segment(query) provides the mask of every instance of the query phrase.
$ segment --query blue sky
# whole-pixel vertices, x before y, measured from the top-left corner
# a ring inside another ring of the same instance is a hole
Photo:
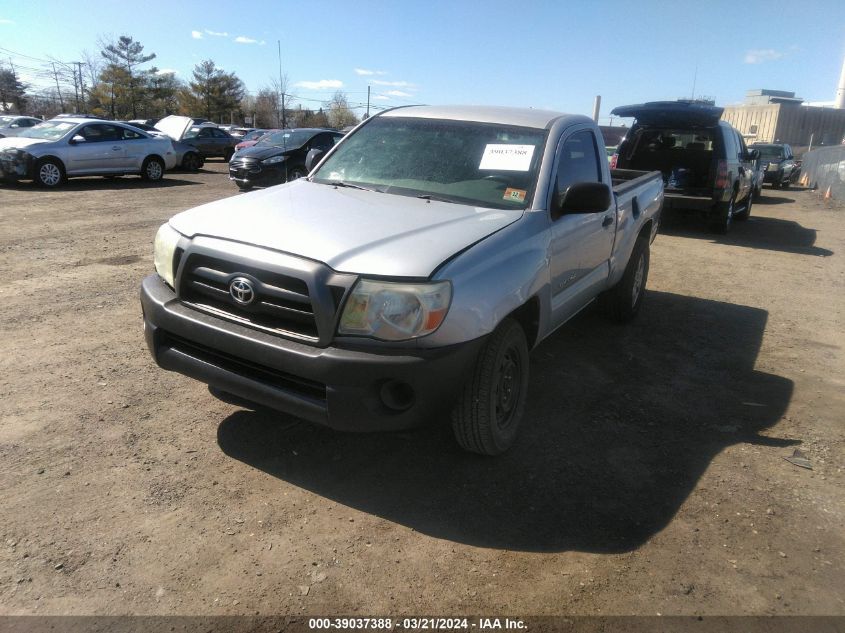
[[[739,103],[748,89],[767,88],[793,91],[808,101],[833,101],[845,53],[845,0],[795,2],[769,1],[660,2],[644,0],[575,2],[453,1],[339,2],[335,1],[163,2],[73,2],[0,0],[0,63],[15,63],[30,82],[44,84],[34,73],[47,59],[78,61],[83,50],[97,52],[99,38],[129,34],[158,56],[151,64],[174,71],[183,79],[189,78],[194,64],[210,58],[222,69],[235,72],[254,93],[279,73],[277,41],[281,41],[282,69],[304,106],[314,106],[340,88],[353,103],[365,103],[369,83],[374,105],[387,106],[408,103],[453,103],[526,106],[591,114],[594,96],[602,95],[602,123],[615,105],[691,96],[695,76],[695,96],[712,96],[719,105]]]

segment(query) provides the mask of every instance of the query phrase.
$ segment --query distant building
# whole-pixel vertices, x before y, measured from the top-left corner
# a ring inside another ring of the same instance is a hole
[[[777,142],[790,144],[799,151],[806,150],[807,146],[838,145],[845,136],[845,109],[802,105],[803,99],[796,97],[794,92],[771,90],[748,90],[744,105],[725,106],[722,118],[740,131],[747,143],[760,142],[770,143]]]

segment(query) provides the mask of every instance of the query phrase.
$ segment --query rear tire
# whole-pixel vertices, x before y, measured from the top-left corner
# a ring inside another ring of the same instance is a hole
[[[192,152],[187,152],[183,158],[182,165],[181,164],[182,169],[186,171],[193,172],[198,171],[201,165],[198,153]]]
[[[735,192],[727,203],[720,203],[717,205],[711,220],[710,227],[711,231],[715,233],[725,235],[730,231],[731,226],[734,215],[735,199]]]
[[[788,179],[781,184],[781,188],[784,190],[790,189],[789,188],[791,183]]]
[[[163,178],[165,169],[165,164],[160,158],[153,156],[146,158],[142,166],[141,173],[142,179],[153,182],[159,181]]]
[[[600,303],[610,318],[620,323],[631,321],[639,312],[647,282],[650,262],[650,249],[647,235],[638,238],[622,278],[616,285],[601,295]]]
[[[507,318],[496,329],[480,350],[474,366],[457,404],[452,412],[452,426],[456,441],[464,449],[470,452],[491,456],[503,453],[514,443],[525,407],[528,384],[529,360],[527,341],[522,327],[513,319]]]
[[[224,155],[224,161],[228,163],[231,159],[234,153],[234,149],[230,148],[228,149],[227,149]]]
[[[254,187],[250,184],[238,183],[236,183],[240,191],[244,191],[245,192],[250,190]]]
[[[287,182],[299,179],[307,176],[307,172],[304,167],[297,166],[290,169],[287,173]]]

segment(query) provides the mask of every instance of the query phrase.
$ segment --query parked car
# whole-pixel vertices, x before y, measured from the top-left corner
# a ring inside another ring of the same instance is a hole
[[[256,128],[236,127],[232,127],[231,129],[227,130],[232,136],[240,140],[242,140],[246,134],[252,132]]]
[[[675,102],[655,102],[614,108],[612,115],[637,119],[619,147],[611,166],[618,169],[660,170],[666,186],[665,205],[667,209],[681,209],[701,212],[709,221],[712,230],[723,234],[728,232],[733,220],[746,220],[750,215],[753,199],[753,184],[754,162],[759,156],[757,150],[747,148],[744,140],[736,129],[720,119],[723,108],[679,100]]]
[[[197,124],[195,119],[188,117],[175,115],[171,115],[158,121],[154,126],[175,140],[180,141],[196,148],[201,158],[221,157],[228,162],[234,152],[234,148],[238,141],[228,133],[211,123],[203,123]]]
[[[229,164],[230,179],[234,181],[240,189],[247,190],[255,186],[265,186],[279,184],[305,176],[308,172],[305,165],[308,152],[314,148],[327,152],[344,135],[338,131],[315,128],[299,128],[278,131],[267,135],[251,147],[240,150]]]
[[[42,120],[33,117],[13,115],[0,115],[0,138],[19,135],[22,132],[42,122]]]
[[[235,150],[237,152],[248,147],[252,147],[263,137],[270,133],[280,131],[277,129],[256,129],[244,135],[239,143],[236,145]]]
[[[5,180],[31,179],[45,187],[58,187],[69,177],[99,175],[109,177],[136,173],[146,180],[156,181],[162,178],[166,169],[170,169],[176,164],[176,156],[170,139],[152,136],[136,128],[113,121],[66,117],[47,121],[30,128],[16,137],[0,139],[0,174]]]
[[[176,156],[176,168],[193,172],[199,170],[204,164],[204,160],[197,149],[193,146],[183,142],[172,139],[171,140]],[[123,123],[144,131],[153,136],[162,136],[167,138],[171,138],[166,134],[152,125],[139,121],[128,121]]]
[[[156,273],[143,280],[141,295],[145,339],[158,365],[208,383],[226,400],[264,405],[310,421],[345,430],[398,430],[450,416],[456,440],[466,450],[489,455],[502,453],[514,442],[527,401],[530,350],[597,298],[617,321],[632,320],[642,305],[648,274],[650,245],[657,232],[664,188],[660,172],[609,171],[601,132],[591,118],[532,109],[416,106],[392,109],[369,118],[328,152],[307,178],[243,196],[221,199],[177,215],[160,228],[154,243]]]
[[[787,189],[796,179],[800,170],[800,164],[796,162],[790,145],[774,143],[754,143],[750,147],[759,151],[761,162],[766,164],[764,181],[776,189],[780,188]]]

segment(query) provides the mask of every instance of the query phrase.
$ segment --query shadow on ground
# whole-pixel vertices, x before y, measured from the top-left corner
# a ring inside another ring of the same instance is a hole
[[[281,479],[351,507],[368,512],[432,536],[477,546],[528,551],[561,551],[620,552],[635,549],[670,522],[716,454],[729,445],[741,442],[785,446],[795,442],[757,435],[780,420],[792,396],[792,381],[754,370],[768,314],[760,309],[650,291],[639,319],[627,328],[613,325],[594,312],[582,315],[532,353],[530,398],[521,435],[513,450],[495,459],[464,454],[454,445],[448,425],[440,425],[403,434],[343,434],[268,412],[236,411],[218,427],[218,443],[226,454]]]
[[[833,251],[815,246],[818,231],[803,226],[794,221],[754,215],[754,206],[750,218],[744,222],[734,222],[729,233],[725,235],[717,235],[709,231],[707,223],[699,214],[676,210],[664,212],[661,221],[660,232],[669,235],[698,239],[708,239],[717,243],[792,253],[826,257],[832,255]]]
[[[204,183],[181,179],[168,174],[160,180],[153,182],[147,181],[137,176],[130,175],[110,178],[100,176],[92,177],[71,178],[58,188],[52,189],[43,189],[33,182],[5,183],[8,188],[30,190],[41,190],[45,192],[56,192],[112,190],[156,189],[192,185],[200,185]],[[188,171],[182,173],[188,176]]]

